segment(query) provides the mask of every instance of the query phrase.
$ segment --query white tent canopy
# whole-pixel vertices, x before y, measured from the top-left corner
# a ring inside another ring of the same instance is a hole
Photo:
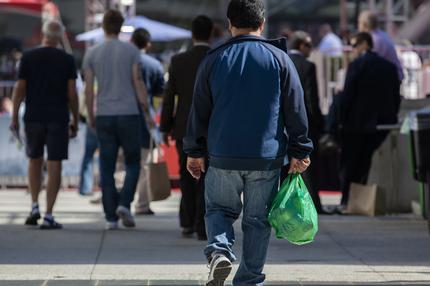
[[[163,42],[183,39],[187,39],[191,38],[191,32],[188,30],[180,28],[175,26],[152,20],[142,16],[137,16],[126,19],[126,20],[121,30],[120,39],[129,39],[133,31],[138,28],[144,28],[150,32],[152,41],[158,41]],[[101,41],[104,37],[104,33],[101,27],[75,36],[77,41]]]

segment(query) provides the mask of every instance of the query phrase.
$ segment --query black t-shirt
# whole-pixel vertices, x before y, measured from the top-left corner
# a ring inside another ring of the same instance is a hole
[[[26,110],[24,118],[25,121],[38,122],[69,121],[68,96],[68,81],[76,78],[76,69],[73,57],[60,49],[49,47],[40,47],[24,53],[20,64],[18,78],[26,81]]]

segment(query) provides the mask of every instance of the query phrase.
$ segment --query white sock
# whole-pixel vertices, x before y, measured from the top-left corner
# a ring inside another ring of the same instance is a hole
[[[32,203],[32,213],[38,213],[39,211],[39,207],[38,203]]]
[[[48,213],[46,213],[44,217],[44,218],[49,220],[53,220],[53,218],[52,214]]]

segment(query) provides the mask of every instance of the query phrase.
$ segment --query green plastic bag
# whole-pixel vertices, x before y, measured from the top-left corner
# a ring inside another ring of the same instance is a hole
[[[268,219],[271,226],[275,229],[277,238],[287,239],[289,242],[300,245],[312,242],[318,230],[318,216],[314,205],[312,199],[300,174],[289,174],[283,183],[271,206]]]

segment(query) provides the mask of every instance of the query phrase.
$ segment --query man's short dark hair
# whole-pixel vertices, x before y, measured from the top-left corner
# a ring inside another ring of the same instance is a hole
[[[230,21],[231,25],[236,28],[251,28],[257,30],[264,22],[265,11],[263,2],[260,0],[231,0],[228,7],[227,16]]]
[[[104,31],[108,34],[118,35],[121,31],[121,28],[124,22],[124,18],[120,12],[116,10],[108,10],[104,15],[102,24]]]
[[[213,24],[212,20],[208,17],[204,15],[198,15],[192,22],[192,35],[195,40],[200,41],[209,41],[210,38],[212,33],[213,28]]]
[[[138,28],[133,32],[131,40],[139,49],[143,49],[147,47],[151,40],[151,36],[148,30],[147,30],[143,28]]]
[[[359,45],[364,42],[367,42],[368,45],[370,50],[373,49],[373,41],[372,37],[369,33],[365,32],[359,32],[361,33],[357,33],[354,37],[353,35],[353,39],[355,39],[355,45]]]
[[[299,50],[302,44],[310,44],[308,40],[309,38],[310,40],[310,35],[307,33],[303,31],[297,31],[295,32],[294,32],[291,38],[290,40],[289,38],[289,49]]]

